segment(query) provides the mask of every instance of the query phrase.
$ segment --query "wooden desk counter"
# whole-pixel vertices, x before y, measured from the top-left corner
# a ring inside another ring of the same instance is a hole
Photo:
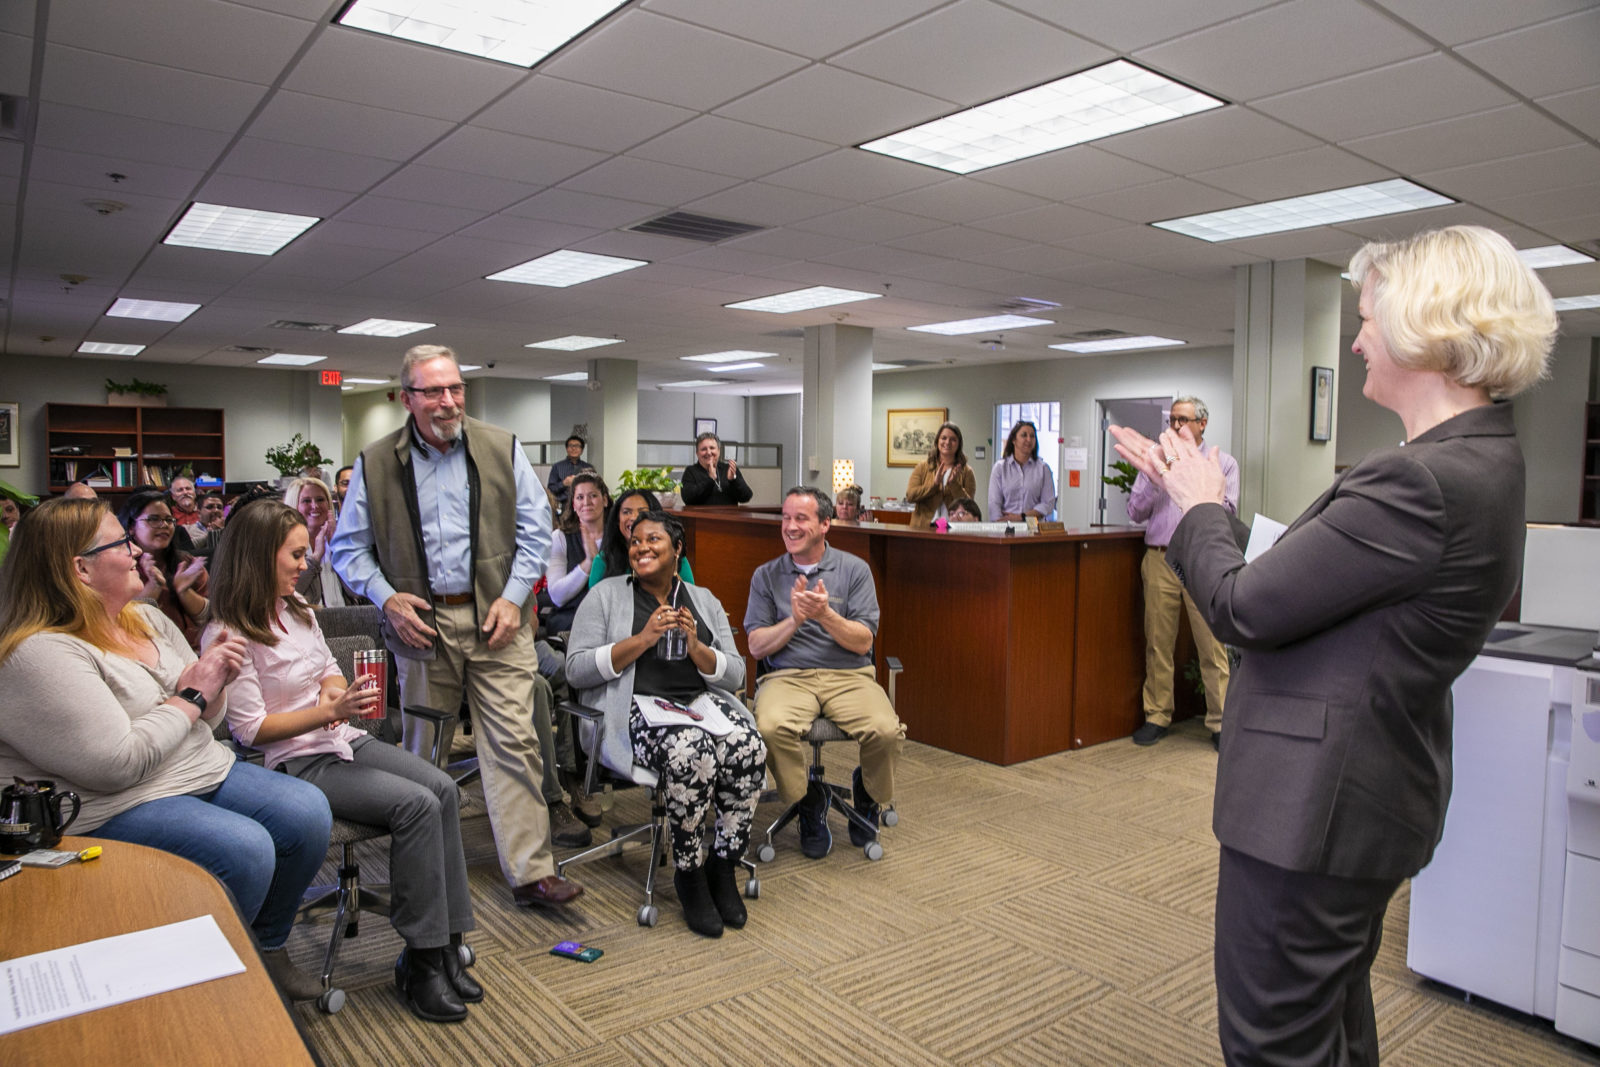
[[[830,545],[865,559],[874,573],[881,615],[876,651],[882,678],[884,656],[898,656],[906,666],[898,685],[898,711],[912,739],[994,763],[1009,764],[1129,735],[1141,721],[1140,691],[1143,679],[1143,636],[1139,565],[1144,548],[1140,529],[1100,528],[1027,536],[930,532],[874,523],[832,525]],[[742,626],[753,570],[783,552],[776,515],[737,508],[691,508],[679,511],[696,580],[716,593],[736,626]]]
[[[311,1065],[314,1061],[224,889],[207,871],[176,855],[133,844],[86,837],[66,837],[57,848],[79,850],[98,844],[104,851],[99,859],[54,869],[26,868],[0,885],[0,942],[8,959],[211,914],[246,968],[245,972],[49,1022],[0,1037],[0,1064],[187,1064]]]

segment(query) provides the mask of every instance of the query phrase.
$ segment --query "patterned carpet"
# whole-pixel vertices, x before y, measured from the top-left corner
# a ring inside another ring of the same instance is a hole
[[[380,916],[369,918],[342,950],[337,979],[349,1002],[335,1017],[300,1006],[301,1020],[326,1064],[660,1065],[1180,1065],[1218,1064],[1210,948],[1217,847],[1208,827],[1216,756],[1198,723],[1189,722],[1149,750],[1121,741],[1004,769],[908,742],[899,779],[901,823],[884,833],[885,858],[869,863],[835,824],[835,852],[820,863],[801,858],[792,826],[779,836],[777,861],[760,867],[761,892],[747,928],[711,942],[686,930],[665,869],[657,928],[636,925],[646,858],[638,853],[573,870],[588,892],[569,918],[514,909],[501,879],[479,795],[464,818],[478,928],[470,937],[488,997],[462,1025],[430,1025],[410,1017],[392,993],[392,964],[402,944]],[[1403,887],[1391,908],[1373,983],[1385,1065],[1392,1067],[1600,1064],[1600,1051],[1558,1035],[1546,1022],[1476,1002],[1416,977],[1404,965],[1409,892]],[[297,928],[290,947],[301,964],[319,963],[330,928],[325,920]],[[603,959],[588,965],[548,955],[551,944],[570,938],[604,949]],[[648,807],[639,793],[622,793],[607,822],[638,819]],[[386,851],[362,845],[361,865],[368,881],[385,877]],[[856,757],[849,745],[827,749],[833,780],[844,780]],[[764,828],[780,811],[770,803],[757,816]]]

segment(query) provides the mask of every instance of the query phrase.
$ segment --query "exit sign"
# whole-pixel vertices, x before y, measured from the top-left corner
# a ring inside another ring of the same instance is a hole
[[[325,370],[321,372],[321,384],[327,386],[338,386],[342,384],[342,372],[335,370]]]

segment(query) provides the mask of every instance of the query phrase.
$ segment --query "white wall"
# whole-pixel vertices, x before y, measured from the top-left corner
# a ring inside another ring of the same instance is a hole
[[[1059,360],[882,373],[874,375],[872,458],[869,469],[858,468],[858,479],[870,495],[902,497],[912,469],[887,467],[887,409],[947,406],[951,420],[962,429],[969,460],[976,444],[988,445],[988,460],[972,462],[977,474],[977,500],[986,504],[989,473],[996,459],[996,443],[991,441],[995,405],[1005,402],[1057,401],[1062,404],[1061,434],[1064,440],[1079,435],[1091,454],[1080,488],[1064,490],[1058,505],[1059,517],[1070,526],[1085,526],[1093,521],[1091,473],[1100,463],[1101,435],[1096,419],[1097,399],[1185,394],[1199,395],[1211,410],[1206,442],[1228,450],[1232,411],[1231,391],[1233,356],[1232,348],[1206,348],[1189,351],[1065,358]],[[1059,457],[1048,457],[1059,478]]]
[[[751,438],[764,443],[782,444],[782,465],[781,484],[785,490],[799,482],[802,396],[797,392],[792,394],[771,395],[754,398],[754,409],[752,417]]]

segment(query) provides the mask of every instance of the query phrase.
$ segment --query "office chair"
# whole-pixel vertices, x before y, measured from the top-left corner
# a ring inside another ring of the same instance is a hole
[[[649,790],[651,813],[650,822],[615,826],[610,840],[560,861],[556,864],[557,876],[564,877],[567,866],[622,854],[631,846],[650,847],[650,858],[644,885],[644,901],[635,916],[639,926],[654,927],[660,915],[654,901],[656,870],[666,864],[666,811],[657,773],[636,763],[627,773],[608,765],[604,770],[613,783],[623,787],[636,786]],[[599,739],[605,728],[604,714],[598,709],[567,700],[558,709],[583,724],[579,738],[590,742],[581,746],[588,754],[585,791],[595,796],[604,751]],[[754,863],[741,856],[738,863],[750,873],[744,891],[746,898],[757,899],[760,893],[760,884]]]
[[[882,859],[883,849],[878,839],[878,829],[854,810],[852,786],[826,782],[822,757],[822,746],[830,742],[851,740],[850,736],[820,713],[801,739],[812,746],[813,757],[808,773],[808,797],[811,789],[820,789],[827,798],[829,808],[838,811],[847,821],[870,837],[861,850],[869,862]],[[766,833],[766,841],[757,849],[757,857],[762,863],[772,862],[776,856],[774,837],[798,816],[803,799],[788,807],[771,825]],[[889,675],[887,690],[891,706],[895,706],[897,678],[904,668],[898,657],[886,657]],[[879,812],[883,826],[895,826],[899,815],[892,806],[886,806]],[[767,671],[764,664],[757,663],[756,678]]]

